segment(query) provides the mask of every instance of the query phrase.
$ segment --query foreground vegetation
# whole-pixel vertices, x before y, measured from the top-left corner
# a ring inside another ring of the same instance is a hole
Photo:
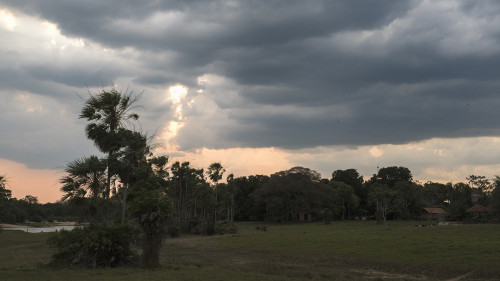
[[[418,222],[390,222],[388,230],[372,222],[335,222],[327,225],[319,223],[297,224],[267,224],[267,231],[256,230],[264,224],[250,223],[238,223],[239,234],[219,236],[192,236],[166,239],[161,252],[161,268],[151,271],[138,267],[85,269],[47,264],[55,250],[46,245],[46,233],[34,234],[5,230],[0,236],[0,275],[3,280],[61,280],[71,276],[72,280],[278,280],[356,280],[365,279],[386,280],[445,280],[468,274],[463,280],[498,280],[500,276],[500,239],[500,224],[455,225],[432,227],[417,227]]]

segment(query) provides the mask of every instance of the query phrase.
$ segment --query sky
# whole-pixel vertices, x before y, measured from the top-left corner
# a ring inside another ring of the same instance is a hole
[[[355,168],[367,179],[381,167],[404,166],[411,170],[416,181],[462,182],[470,174],[492,177],[500,174],[500,2],[465,0],[404,1],[300,0],[128,1],[0,0],[0,175],[6,176],[14,197],[37,196],[40,202],[54,202],[61,197],[58,179],[63,176],[65,165],[75,159],[100,153],[84,134],[86,121],[78,118],[86,97],[109,87],[141,95],[137,130],[156,136],[155,142],[161,144],[154,153],[168,155],[171,161],[189,161],[198,169],[219,161],[235,176],[270,174],[296,166],[309,167],[329,179],[333,170]]]

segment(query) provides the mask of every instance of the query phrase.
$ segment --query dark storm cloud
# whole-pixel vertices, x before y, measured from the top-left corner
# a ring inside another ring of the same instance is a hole
[[[371,28],[387,23],[407,9],[409,1],[318,1],[223,1],[153,1],[149,2],[125,1],[87,1],[81,2],[56,0],[38,1],[2,1],[27,13],[33,13],[58,24],[63,33],[74,36],[81,36],[116,47],[130,46],[155,49],[204,50],[208,47],[261,47],[274,44],[282,44],[294,40],[327,35],[335,31]],[[181,22],[159,22],[157,26],[150,26],[155,30],[134,30],[125,23],[139,25],[146,22],[152,17],[161,13],[182,16]],[[214,26],[211,34],[204,34],[207,27]],[[122,23],[121,29],[117,23]]]
[[[120,55],[127,59],[117,66],[104,66],[100,69],[84,70],[84,62],[76,70],[63,66],[44,67],[33,66],[23,71],[37,79],[51,81],[77,87],[79,78],[87,81],[111,80],[121,76],[133,77],[134,82],[144,86],[157,87],[180,83],[191,88],[189,98],[200,98],[196,91],[199,76],[210,74],[225,78],[226,88],[205,89],[204,95],[215,103],[217,113],[211,115],[201,109],[185,110],[186,121],[177,138],[183,149],[206,147],[260,147],[275,146],[295,149],[323,145],[363,145],[410,142],[437,137],[497,136],[500,130],[495,121],[500,119],[498,89],[500,70],[499,34],[497,30],[500,5],[495,1],[190,1],[78,1],[17,1],[1,1],[23,12],[54,22],[65,35],[90,41],[115,50],[133,49],[134,56]],[[157,105],[150,115],[159,118],[169,107]],[[233,91],[230,97],[223,92]]]

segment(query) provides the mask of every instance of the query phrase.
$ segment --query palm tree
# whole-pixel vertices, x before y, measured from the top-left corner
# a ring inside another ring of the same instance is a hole
[[[6,188],[7,182],[7,178],[4,176],[0,176],[0,199],[6,198],[6,199],[10,198],[11,194],[11,191],[7,189]]]
[[[7,184],[7,178],[4,176],[0,176],[0,214],[4,213],[6,210],[4,209],[8,208],[8,201],[11,197],[11,191],[6,188]],[[1,233],[1,229],[0,227],[0,231]],[[1,218],[1,214],[0,216]]]
[[[218,206],[217,189],[219,180],[221,180],[225,170],[220,162],[215,162],[211,164],[210,165],[207,170],[207,174],[212,182],[214,183],[215,191],[215,198],[214,219],[214,227],[216,226],[217,218],[217,210]]]
[[[68,175],[60,179],[60,181],[63,185],[61,189],[66,194],[62,196],[62,201],[80,198],[89,197],[91,205],[89,207],[92,218],[96,223],[98,219],[97,202],[100,198],[105,198],[105,182],[107,162],[105,159],[100,159],[96,156],[90,156],[90,157],[74,160],[68,164],[65,170]]]
[[[85,129],[87,137],[94,142],[101,152],[108,154],[108,159],[107,166],[108,170],[105,194],[105,198],[108,199],[110,195],[111,178],[114,172],[110,170],[111,163],[110,162],[114,157],[113,155],[120,149],[120,145],[118,133],[120,129],[132,124],[132,120],[138,120],[139,115],[130,111],[135,108],[134,104],[139,100],[140,95],[134,96],[130,93],[126,92],[123,94],[114,88],[108,90],[101,90],[98,95],[94,95],[90,94],[90,98],[86,101],[79,118],[86,119],[90,122]]]

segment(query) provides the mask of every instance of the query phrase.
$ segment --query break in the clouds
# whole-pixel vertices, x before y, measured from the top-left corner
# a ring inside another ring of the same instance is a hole
[[[451,0],[429,1],[266,1],[126,1],[0,0],[0,67],[1,121],[0,157],[38,168],[60,167],[76,157],[92,153],[96,149],[83,138],[84,121],[76,119],[86,94],[111,85],[143,93],[140,130],[156,132],[166,152],[183,155],[204,149],[235,151],[230,149],[277,148],[290,154],[290,164],[299,164],[299,151],[311,149],[328,155],[340,149],[356,152],[354,158],[388,159],[395,147],[407,147],[417,143],[433,144],[436,139],[458,143],[479,137],[499,137],[500,40],[500,4],[496,1],[465,1]],[[417,161],[416,170],[423,170],[426,163]],[[351,161],[354,167],[362,167],[361,162]]]

